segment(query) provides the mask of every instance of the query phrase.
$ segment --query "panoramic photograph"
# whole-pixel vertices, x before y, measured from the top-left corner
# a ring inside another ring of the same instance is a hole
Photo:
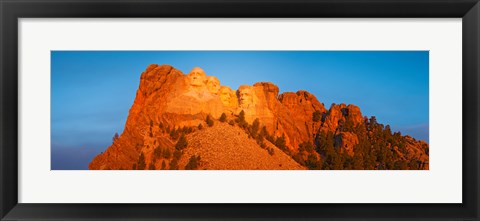
[[[51,170],[429,170],[429,51],[51,51]]]

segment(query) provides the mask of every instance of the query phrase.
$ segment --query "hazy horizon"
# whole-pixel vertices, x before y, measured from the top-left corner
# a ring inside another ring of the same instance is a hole
[[[364,116],[376,116],[379,123],[391,126],[392,130],[429,142],[429,68],[429,51],[51,51],[51,133],[52,169],[86,169],[92,158],[110,146],[113,135],[117,132],[121,134],[138,87],[141,73],[151,64],[166,64],[171,65],[186,74],[195,66],[201,67],[207,74],[218,77],[221,83],[235,89],[244,84],[252,85],[256,82],[267,81],[277,85],[281,92],[305,90],[313,94],[329,109],[332,103],[354,104],[359,106]]]

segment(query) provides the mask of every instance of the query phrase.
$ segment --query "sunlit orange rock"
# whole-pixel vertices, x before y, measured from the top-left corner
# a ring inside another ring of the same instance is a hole
[[[359,142],[359,134],[343,131],[344,127],[366,128],[366,123],[359,107],[351,104],[332,104],[329,110],[312,94],[306,91],[286,92],[279,94],[279,87],[270,82],[259,82],[252,85],[242,85],[236,91],[225,85],[221,85],[221,81],[214,76],[210,76],[202,69],[196,66],[187,75],[169,65],[160,65],[152,64],[141,74],[139,86],[122,134],[102,153],[96,156],[89,165],[89,169],[131,169],[138,165],[139,156],[142,155],[147,165],[157,169],[168,169],[169,165],[162,165],[170,162],[154,161],[159,148],[172,154],[175,149],[176,140],[171,138],[173,131],[188,127],[194,131],[186,136],[189,143],[178,163],[181,169],[186,167],[191,156],[202,155],[203,159],[200,169],[306,169],[266,140],[265,147],[261,147],[240,128],[229,124],[243,111],[247,122],[251,124],[258,118],[261,127],[265,126],[269,134],[275,137],[285,136],[286,145],[292,153],[298,152],[299,144],[306,142],[313,143],[320,132],[333,134],[335,141],[335,147],[350,156],[355,156],[355,147]],[[428,170],[428,144],[422,141],[417,141],[410,137],[406,137],[408,151],[398,156],[404,159],[417,159]],[[208,115],[214,119],[214,125],[205,129],[199,129],[207,127],[205,120]],[[222,124],[218,120],[224,112],[228,117]],[[265,151],[267,147],[276,153],[272,155]],[[314,121],[314,115],[320,118]],[[395,150],[396,147],[386,147]]]

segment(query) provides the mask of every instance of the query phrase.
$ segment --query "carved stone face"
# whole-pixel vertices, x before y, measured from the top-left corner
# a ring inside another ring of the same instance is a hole
[[[198,68],[200,67],[196,67],[192,69],[192,71],[188,74],[188,78],[191,86],[198,87],[206,86],[205,85],[206,75],[202,68]]]
[[[220,88],[220,82],[217,78],[213,76],[209,76],[208,78],[207,76],[207,88],[211,94],[217,94]]]
[[[226,86],[221,86],[219,90],[219,94],[221,101],[224,105],[229,107],[237,105],[236,104],[235,100],[236,98],[236,97],[234,93],[230,88]]]
[[[254,92],[251,87],[240,87],[239,90],[240,101],[240,105],[244,108],[247,108],[254,104]]]

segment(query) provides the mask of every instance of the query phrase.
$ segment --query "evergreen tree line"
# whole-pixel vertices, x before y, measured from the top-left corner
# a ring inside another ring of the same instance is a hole
[[[365,117],[364,122],[357,125],[349,115],[347,110],[341,110],[346,120],[340,120],[336,131],[320,132],[316,135],[313,143],[306,141],[298,145],[298,152],[293,152],[286,145],[285,135],[277,137],[270,135],[264,126],[260,128],[260,124],[258,118],[251,124],[245,121],[245,116],[243,110],[235,120],[231,120],[228,124],[237,125],[245,130],[249,137],[255,139],[259,145],[273,155],[274,150],[267,147],[264,140],[267,140],[291,157],[297,162],[309,169],[318,170],[388,170],[423,169],[425,165],[419,159],[404,160],[399,154],[407,155],[407,142],[400,132],[396,132],[392,133],[390,126],[378,123],[374,115],[369,119]],[[359,143],[353,147],[354,155],[350,156],[347,152],[340,147],[335,146],[335,141],[340,132],[349,132],[357,135]],[[315,111],[312,116],[314,122],[324,123],[325,115],[318,111]],[[222,114],[221,121],[225,123],[226,119]],[[424,153],[428,154],[428,147]]]
[[[392,133],[390,126],[379,124],[374,116],[369,119],[365,117],[364,122],[356,125],[352,118],[348,116],[348,112],[344,112],[345,120],[340,120],[336,131],[322,131],[317,134],[312,142],[307,141],[299,144],[298,152],[293,152],[286,145],[285,135],[277,137],[270,135],[265,126],[261,126],[258,117],[250,125],[245,119],[245,114],[242,110],[237,118],[229,120],[223,112],[218,121],[241,127],[248,134],[249,138],[254,139],[261,148],[266,150],[270,155],[274,155],[274,149],[267,146],[265,139],[273,144],[300,164],[310,169],[337,170],[390,170],[421,169],[425,167],[424,163],[417,159],[405,160],[400,156],[407,154],[407,142],[400,132]],[[168,133],[173,141],[177,140],[173,154],[170,149],[157,146],[155,150],[152,164],[145,165],[145,156],[141,153],[137,163],[132,166],[133,169],[155,169],[155,162],[161,158],[162,164],[161,169],[166,169],[167,161],[170,169],[178,169],[178,161],[183,154],[182,150],[188,146],[185,135],[194,131],[203,129],[203,124],[193,127],[171,128],[160,123],[159,127],[164,133]],[[349,132],[355,134],[358,138],[358,144],[353,147],[354,156],[350,156],[342,147],[335,146],[341,132]],[[184,169],[198,169],[200,162],[200,156],[192,156]],[[315,123],[325,121],[325,116],[317,110],[312,117]],[[207,115],[205,122],[208,127],[212,127],[215,123],[211,116]],[[428,147],[424,152],[428,154]]]
[[[246,121],[245,116],[245,112],[242,110],[239,114],[239,116],[234,119],[231,119],[228,123],[233,126],[237,125],[245,131],[250,139],[254,139],[256,142],[261,148],[266,150],[270,155],[274,155],[275,152],[273,148],[267,146],[266,142],[265,144],[265,139],[270,140],[274,140],[273,136],[270,135],[267,130],[265,126],[261,127],[259,119],[257,118],[250,124]],[[220,118],[219,120],[222,122],[226,122],[227,118],[225,114],[223,113]]]
[[[195,131],[195,127],[186,127],[186,126],[177,128],[175,127],[171,128],[169,125],[165,126],[162,122],[159,125],[161,132],[168,134],[171,140],[176,141],[175,148],[176,149],[172,150],[168,147],[162,147],[159,143],[154,150],[153,154],[152,159],[149,165],[146,165],[144,152],[141,152],[138,158],[137,162],[132,165],[132,170],[154,170],[158,169],[163,170],[167,169],[167,162],[169,170],[175,170],[179,169],[178,162],[184,152],[182,152],[188,145],[185,135]],[[150,121],[150,136],[153,137],[152,126],[153,128],[153,121]],[[156,168],[156,162],[161,159],[162,161],[160,168]],[[192,164],[188,167],[193,168],[192,165],[197,165],[198,163],[197,161],[196,164]],[[198,155],[198,162],[200,158]],[[156,142],[153,143],[156,144]]]
[[[364,117],[364,122],[357,125],[347,115],[345,121],[340,120],[336,133],[330,131],[317,133],[315,140],[315,152],[321,155],[323,160],[321,169],[340,170],[344,169],[349,170],[390,170],[421,169],[424,167],[423,163],[417,159],[405,160],[398,153],[407,154],[407,142],[400,132],[392,133],[389,125],[379,124],[374,116],[369,119]],[[354,156],[349,155],[340,147],[335,147],[335,140],[340,138],[337,137],[340,132],[349,132],[355,134],[358,138],[358,144],[354,146]],[[399,147],[396,151],[394,147]]]

